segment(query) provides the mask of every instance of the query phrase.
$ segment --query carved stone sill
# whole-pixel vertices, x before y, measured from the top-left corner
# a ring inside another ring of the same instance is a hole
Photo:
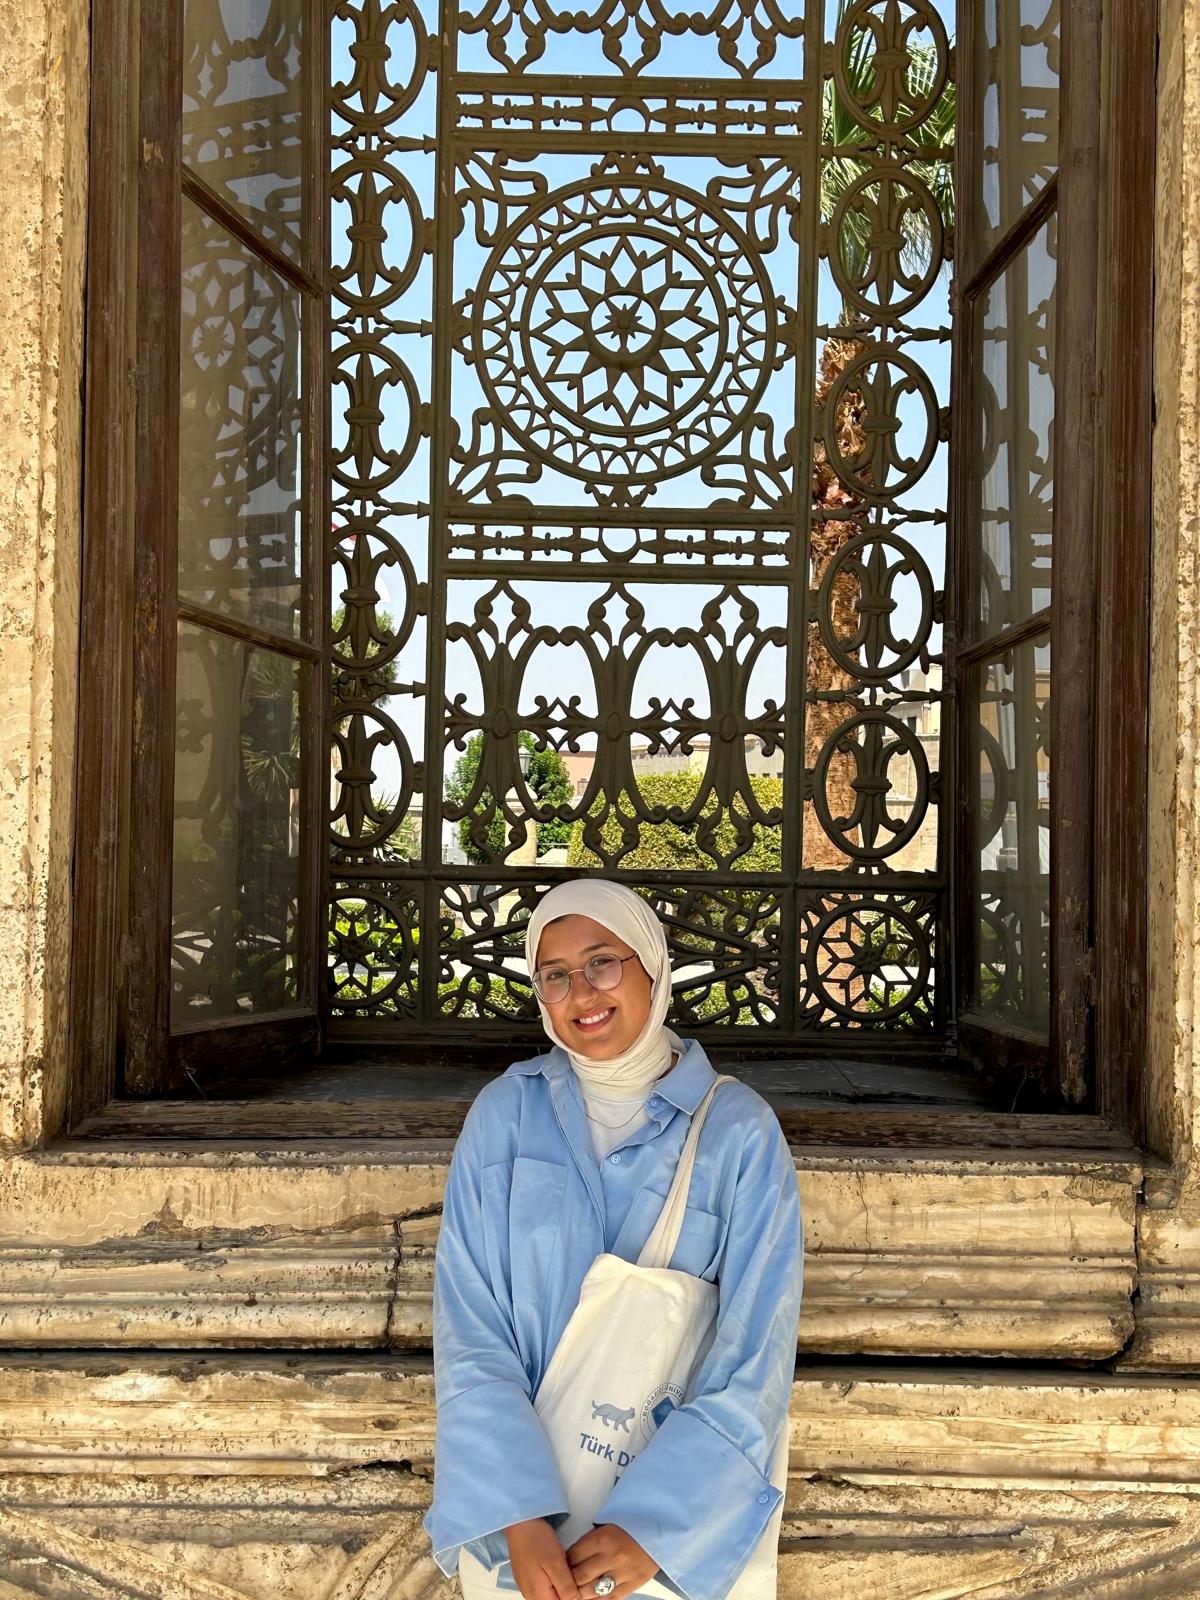
[[[0,1359],[0,1600],[51,1594],[74,1600],[250,1600],[320,1594],[331,1600],[451,1600],[457,1589],[436,1570],[420,1522],[430,1491],[434,1399],[428,1361],[408,1356],[45,1355]],[[1200,1592],[1200,1502],[1194,1492],[1195,1441],[1200,1424],[1200,1384],[1075,1374],[1037,1376],[1001,1368],[881,1369],[859,1365],[798,1370],[793,1392],[790,1471],[780,1559],[780,1600],[819,1595],[829,1600],[1023,1600],[1034,1594],[1113,1600],[1152,1595],[1183,1600]]]
[[[45,1354],[0,1358],[0,1473],[234,1474],[280,1472],[311,1479],[352,1466],[400,1464],[426,1480],[432,1473],[434,1402],[431,1362],[420,1356],[143,1355]],[[1044,1489],[1141,1487],[1194,1493],[1200,1385],[1098,1374],[1044,1374],[949,1366],[930,1372],[857,1364],[797,1369],[792,1401],[790,1476],[794,1482],[818,1475],[861,1484],[897,1482]]]
[[[1146,1203],[1140,1208],[1138,1250],[1139,1294],[1136,1335],[1121,1362],[1124,1369],[1152,1372],[1196,1372],[1200,1367],[1200,1193],[1194,1180],[1184,1184],[1178,1193],[1171,1184],[1147,1181]]]
[[[428,1348],[432,1260],[449,1144],[360,1139],[351,1143],[310,1140],[261,1150],[248,1140],[109,1146],[77,1141],[8,1162],[0,1173],[0,1345]],[[806,1286],[799,1347],[812,1353],[1042,1357],[1096,1360],[1116,1356],[1133,1335],[1136,1200],[1142,1176],[1138,1162],[1111,1149],[959,1151],[917,1145],[907,1150],[802,1147],[796,1159],[806,1222]]]

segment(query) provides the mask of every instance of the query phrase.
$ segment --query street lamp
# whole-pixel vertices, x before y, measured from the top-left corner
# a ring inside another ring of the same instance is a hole
[[[537,858],[538,823],[525,812],[525,798],[512,787],[505,798],[505,809],[508,817],[506,863],[511,866],[535,866]],[[532,753],[523,739],[518,735],[518,762],[523,786],[530,770]]]

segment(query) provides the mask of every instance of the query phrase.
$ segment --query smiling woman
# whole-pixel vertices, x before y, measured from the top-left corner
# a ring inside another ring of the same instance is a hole
[[[577,952],[585,959],[576,967],[564,965],[569,956],[556,956],[544,947],[544,960],[531,977],[538,999],[551,1008],[563,1007],[562,1015],[572,1030],[589,1042],[589,1052],[600,1058],[621,1051],[637,1034],[633,1031],[638,1006],[644,1010],[649,1001],[639,980],[640,966],[625,975],[624,966],[636,958],[635,952],[622,953],[620,941],[610,935],[595,939],[606,931],[589,917],[568,917],[566,927],[556,924],[544,945],[563,943],[580,947]],[[634,1005],[625,1004],[630,997],[612,993],[627,977],[626,990],[638,989]],[[576,973],[582,974],[581,996],[575,997],[571,980]],[[589,994],[601,997],[583,1013],[578,1010]],[[595,941],[580,946],[581,939]]]
[[[466,1600],[518,1588],[527,1600],[685,1593],[697,1600],[765,1600],[773,1594],[786,1462],[786,1419],[800,1301],[802,1240],[795,1170],[775,1115],[748,1086],[715,1075],[699,1043],[682,1041],[664,1026],[672,980],[665,932],[645,900],[623,886],[586,878],[545,894],[530,920],[525,950],[551,1052],[515,1066],[479,1094],[454,1152],[436,1258],[434,1347],[438,1418],[434,1503],[425,1522],[442,1570],[459,1573]]]
[[[554,1043],[607,1065],[591,1073],[597,1083],[612,1087],[636,1083],[650,1068],[655,1078],[669,1065],[669,1036],[663,1027],[670,999],[671,971],[662,928],[647,902],[619,885],[593,881],[565,884],[543,898],[530,920],[525,946],[545,1029]],[[621,974],[613,973],[605,961],[597,973],[589,957],[606,955],[621,963]],[[582,962],[580,986],[574,985],[571,962]]]

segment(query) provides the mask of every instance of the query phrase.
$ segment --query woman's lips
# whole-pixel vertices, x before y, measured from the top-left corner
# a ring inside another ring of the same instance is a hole
[[[590,1034],[594,1033],[606,1026],[616,1012],[613,1006],[597,1012],[590,1012],[581,1017],[573,1018],[573,1025],[585,1033]]]

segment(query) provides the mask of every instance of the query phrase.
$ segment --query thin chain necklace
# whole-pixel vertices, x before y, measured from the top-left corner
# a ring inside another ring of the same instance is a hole
[[[587,1119],[594,1124],[604,1128],[609,1131],[617,1131],[627,1126],[644,1110],[644,1104],[640,1102],[633,1113],[621,1122],[613,1123],[608,1122],[601,1118],[596,1117],[588,1110],[585,1100],[584,1108]]]
[[[609,1131],[618,1131],[629,1125],[644,1109],[644,1101],[639,1103],[632,1114],[621,1122],[610,1123],[601,1118],[595,1117],[588,1108],[586,1097],[581,1094],[586,1118],[595,1125],[602,1127]],[[672,1054],[671,1063],[664,1073],[660,1074],[660,1078],[666,1075],[676,1063],[678,1058]]]

